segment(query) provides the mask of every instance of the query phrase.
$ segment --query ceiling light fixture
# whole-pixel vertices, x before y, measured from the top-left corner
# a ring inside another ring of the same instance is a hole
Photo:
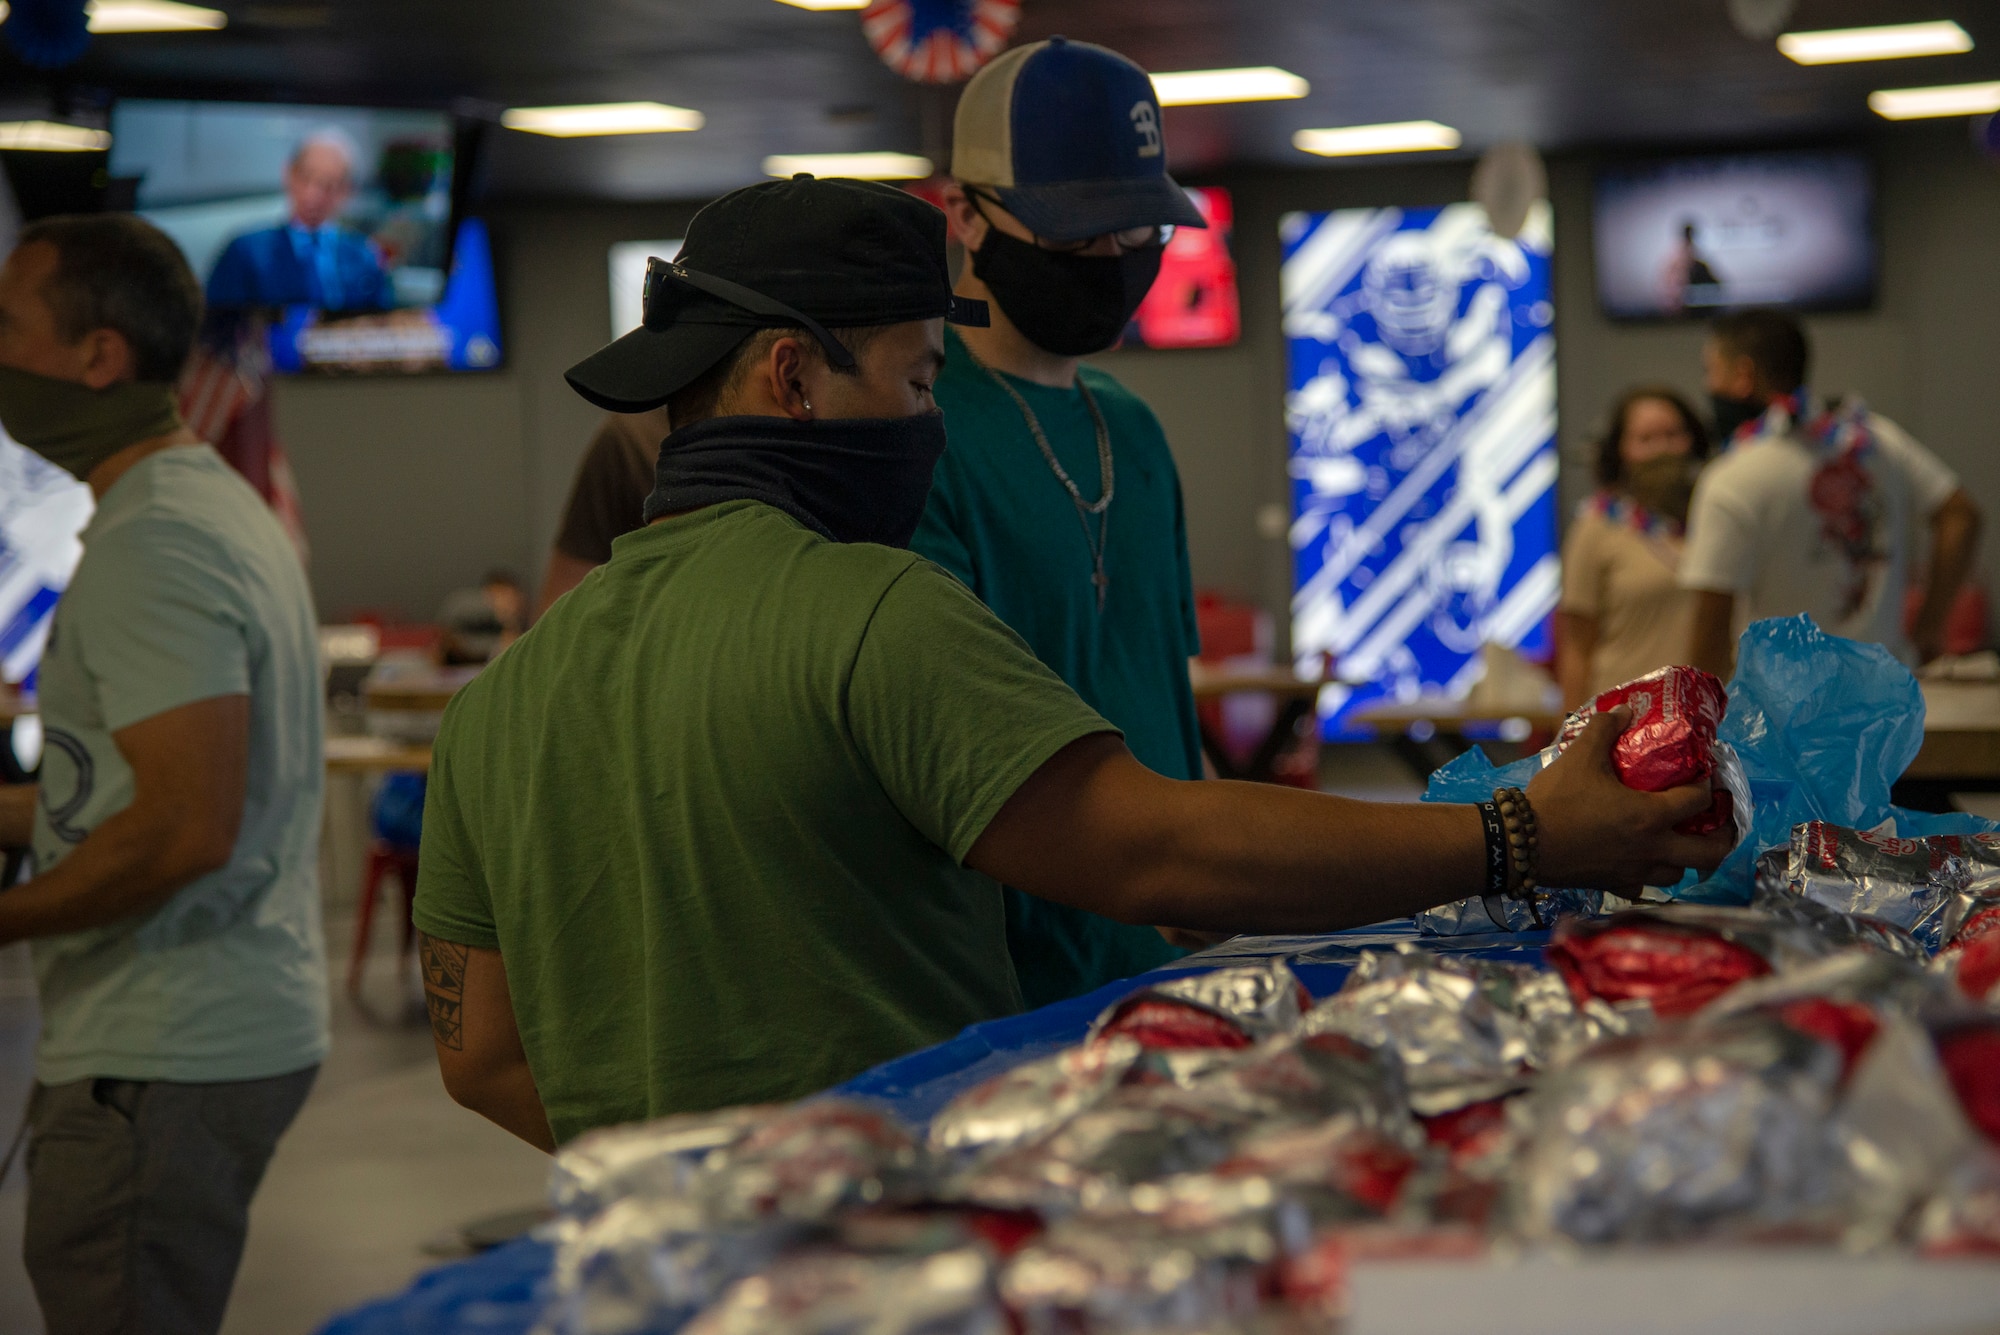
[[[96,34],[119,33],[217,30],[226,27],[229,18],[223,11],[167,0],[92,0],[87,9],[89,30]]]
[[[872,0],[779,0],[779,2],[801,9],[812,11],[858,10],[867,8]]]
[[[107,131],[45,121],[0,122],[0,149],[73,152],[101,150],[109,147],[112,137]]]
[[[653,102],[613,103],[511,108],[503,112],[501,122],[506,128],[556,137],[575,137],[696,131],[702,127],[706,118],[699,111]]]
[[[1309,83],[1302,77],[1277,67],[1258,67],[1154,73],[1150,77],[1161,106],[1183,106],[1301,98],[1309,92]]]
[[[932,175],[935,166],[927,157],[893,152],[841,153],[772,155],[764,158],[763,171],[771,177],[784,178],[805,172],[820,177],[841,177],[876,180],[924,179]]]
[[[1300,130],[1293,135],[1294,148],[1322,156],[1350,156],[1419,151],[1450,150],[1460,146],[1462,136],[1453,128],[1431,120]]]
[[[1871,93],[1868,99],[1869,108],[1885,119],[1898,120],[1985,114],[2000,112],[2000,82],[1884,90]]]
[[[1974,49],[1970,35],[1954,21],[1937,21],[1871,27],[1786,33],[1777,38],[1778,51],[1802,66],[1955,54]]]

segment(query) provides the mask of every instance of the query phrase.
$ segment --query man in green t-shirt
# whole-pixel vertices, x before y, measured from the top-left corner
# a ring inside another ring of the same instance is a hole
[[[570,371],[571,384],[607,411],[640,411],[667,400],[679,429],[664,442],[647,522],[452,701],[435,750],[415,911],[434,1035],[447,1088],[461,1102],[544,1149],[606,1123],[743,1102],[794,1098],[1021,1004],[1006,946],[999,883],[1124,922],[1219,930],[1310,931],[1376,921],[1483,890],[1496,848],[1490,809],[1373,805],[1270,787],[1169,780],[1139,764],[1115,731],[956,580],[907,550],[945,441],[930,389],[943,358],[942,320],[979,320],[984,308],[949,292],[941,213],[905,194],[869,183],[798,178],[738,190],[695,217],[681,261],[649,270],[646,324]],[[1630,887],[1725,855],[1728,840],[1674,835],[1670,826],[1709,802],[1705,788],[1641,795],[1617,783],[1604,724],[1534,781],[1544,875],[1566,884]]]
[[[1199,649],[1179,476],[1160,425],[1141,399],[1080,357],[1113,347],[1153,281],[1173,225],[1205,226],[1186,194],[1166,173],[1157,97],[1144,70],[1103,47],[1056,38],[1007,51],[973,77],[957,106],[952,172],[944,205],[968,256],[956,290],[993,306],[990,326],[948,333],[946,365],[935,386],[952,438],[912,548],[958,576],[1067,683],[1121,732],[1139,762],[1170,779],[1200,779],[1202,760],[1187,664]],[[1168,961],[1182,953],[1158,932],[1011,890],[1006,892],[1010,952],[1028,1003],[1058,1001]]]

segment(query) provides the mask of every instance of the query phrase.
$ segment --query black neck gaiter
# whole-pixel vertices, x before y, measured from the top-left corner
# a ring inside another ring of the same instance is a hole
[[[941,411],[903,418],[839,419],[800,423],[784,417],[736,416],[706,419],[668,436],[660,449],[656,488],[645,504],[643,515],[648,524],[662,515],[737,499],[752,499],[775,506],[832,541],[872,543],[907,548],[922,515],[947,438]]]

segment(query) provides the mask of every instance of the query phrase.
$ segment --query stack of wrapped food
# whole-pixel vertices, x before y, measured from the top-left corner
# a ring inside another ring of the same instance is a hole
[[[2000,837],[1896,839],[1812,823],[1763,862],[1752,907],[1664,906],[1559,922],[1541,967],[1403,948],[1366,953],[1337,992],[1315,1003],[1281,959],[1173,978],[1120,999],[1077,1045],[1025,1062],[963,1093],[919,1129],[870,1104],[836,1098],[693,1115],[594,1133],[563,1149],[556,1167],[557,1265],[546,1329],[565,1335],[768,1332],[1314,1331],[1338,1324],[1349,1261],[1382,1254],[1478,1255],[1493,1247],[1597,1247],[1701,1240],[2000,1255]]]
[[[1603,897],[1556,894],[1538,905],[1471,901],[1426,915],[1434,932],[1555,924],[1539,966],[1406,945],[1363,954],[1336,992],[1316,1002],[1281,957],[1171,978],[1122,997],[1075,1046],[1033,1057],[965,1091],[919,1128],[869,1103],[835,1097],[679,1117],[585,1135],[557,1156],[557,1254],[547,1335],[785,1335],[1324,1331],[1341,1321],[1349,1262],[1376,1255],[1481,1256],[1495,1247],[1576,1249],[1701,1241],[2000,1256],[2000,834],[1900,838],[1808,820],[1758,860],[1749,905],[1667,904],[1602,914]],[[1752,795],[1735,752],[1717,736],[1727,699],[1713,676],[1672,668],[1611,691],[1586,710],[1629,710],[1613,764],[1632,787],[1659,789],[1706,778],[1717,796],[1698,827],[1750,829]]]

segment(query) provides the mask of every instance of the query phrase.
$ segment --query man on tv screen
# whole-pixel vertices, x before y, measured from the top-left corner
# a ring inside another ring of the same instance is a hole
[[[207,285],[207,303],[214,308],[308,305],[324,311],[376,310],[393,305],[393,290],[380,258],[367,238],[342,228],[338,219],[354,194],[357,147],[347,135],[333,128],[308,134],[289,158],[283,178],[290,216],[285,223],[234,237],[217,260]]]

